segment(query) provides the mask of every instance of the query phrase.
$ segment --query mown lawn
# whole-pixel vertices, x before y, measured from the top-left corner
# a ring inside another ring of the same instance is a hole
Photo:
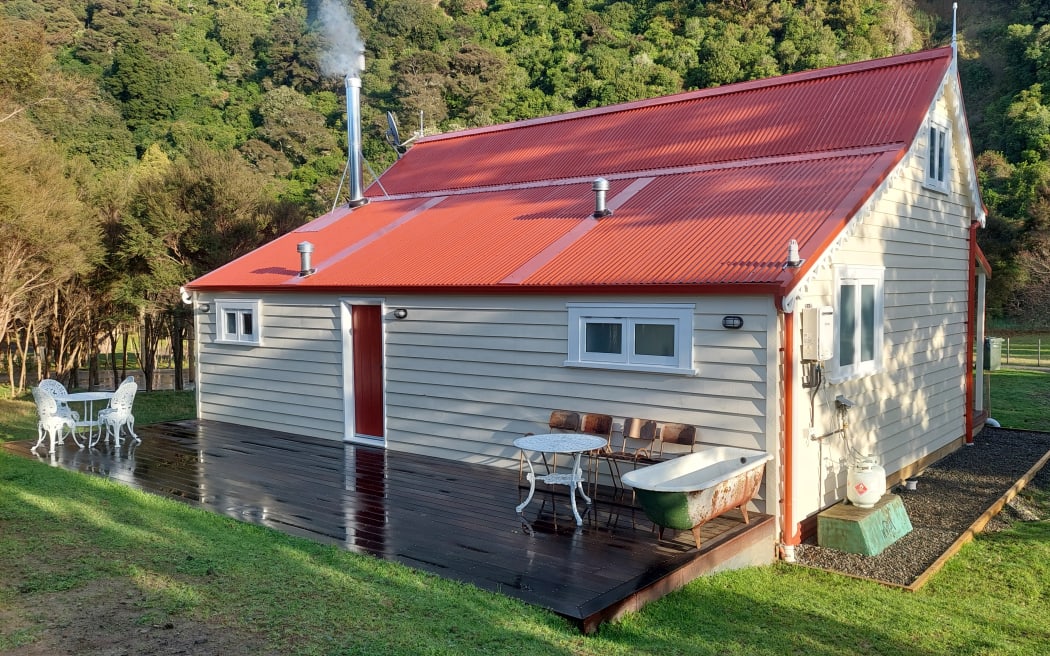
[[[1050,522],[1024,523],[969,543],[925,588],[913,594],[784,563],[705,577],[592,636],[582,636],[559,618],[516,601],[391,564],[192,509],[174,501],[143,494],[102,479],[72,473],[0,453],[0,610],[31,607],[39,595],[72,590],[95,579],[124,578],[146,593],[145,617],[153,608],[238,629],[261,631],[278,652],[302,654],[661,654],[824,654],[1042,654],[1050,642]],[[35,434],[35,413],[29,401],[0,401],[0,439],[24,439]],[[136,416],[183,417],[193,401],[141,393],[136,399]],[[0,652],[31,642],[49,627],[43,617],[37,628],[9,633],[0,625]],[[1031,497],[1050,515],[1045,486]],[[992,391],[1006,392],[1015,379],[1004,375]]]

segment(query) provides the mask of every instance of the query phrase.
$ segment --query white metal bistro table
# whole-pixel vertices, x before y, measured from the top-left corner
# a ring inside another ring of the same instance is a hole
[[[81,419],[76,422],[76,431],[73,439],[81,446],[77,436],[81,429],[87,429],[87,444],[89,448],[94,447],[102,435],[102,429],[94,408],[95,401],[105,401],[108,406],[109,400],[113,398],[115,391],[88,391],[86,392],[75,392],[62,396],[55,396],[57,401],[67,403],[74,402],[82,404],[80,415]],[[95,427],[99,429],[97,437],[94,435]]]
[[[537,477],[529,456],[524,457],[529,469],[527,476],[530,486],[528,496],[516,509],[520,515],[534,497],[537,478],[548,484],[566,485],[570,487],[569,493],[572,509],[577,526],[582,526],[582,518],[577,508],[576,495],[577,489],[587,504],[591,505],[591,499],[586,495],[583,485],[584,476],[580,464],[582,454],[607,446],[607,439],[593,435],[565,433],[563,434],[539,434],[522,437],[515,440],[514,445],[523,451],[531,451],[543,453],[573,454],[573,461],[571,471],[567,473],[551,472]]]

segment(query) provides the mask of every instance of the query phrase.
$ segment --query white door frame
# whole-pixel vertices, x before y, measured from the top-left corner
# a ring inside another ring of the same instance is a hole
[[[383,368],[382,395],[383,403],[383,438],[357,435],[355,423],[355,404],[353,370],[352,306],[361,305],[380,306],[381,310],[385,307],[385,299],[373,297],[346,297],[340,299],[340,326],[342,345],[343,390],[344,412],[344,441],[384,448],[387,446],[387,416],[386,343],[385,316],[382,322],[383,326],[381,343]]]

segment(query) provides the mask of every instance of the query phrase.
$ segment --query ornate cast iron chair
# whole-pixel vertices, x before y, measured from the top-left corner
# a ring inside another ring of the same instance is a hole
[[[38,386],[49,393],[54,397],[64,397],[69,394],[65,386],[57,380],[51,379],[45,379],[40,381]],[[71,417],[75,421],[80,421],[79,413],[71,409],[65,402],[55,399],[58,406],[58,413],[63,416]]]
[[[42,445],[45,433],[49,439],[49,454],[55,453],[55,445],[64,443],[65,431],[67,427],[78,446],[82,446],[76,436],[75,427],[75,420],[71,417],[60,413],[59,406],[52,394],[42,387],[33,387],[32,391],[38,412],[38,442],[32,447],[33,451]]]
[[[129,376],[118,387],[108,407],[99,412],[98,418],[99,424],[105,427],[107,444],[113,437],[114,446],[119,449],[121,444],[121,432],[125,427],[136,444],[142,442],[134,431],[134,423],[135,419],[132,410],[134,400],[137,390],[137,385],[133,378]]]

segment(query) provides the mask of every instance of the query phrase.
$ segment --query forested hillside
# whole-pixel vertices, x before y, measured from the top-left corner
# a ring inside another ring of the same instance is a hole
[[[723,0],[715,2],[574,0],[357,0],[6,0],[0,7],[0,339],[23,348],[47,344],[67,372],[104,338],[132,327],[143,332],[146,353],[166,331],[184,332],[178,285],[331,208],[345,163],[344,80],[321,73],[325,51],[345,51],[350,45],[324,36],[321,1],[349,10],[365,44],[364,101],[365,159],[378,173],[397,157],[385,138],[387,110],[396,114],[405,137],[421,127],[428,133],[537,116],[911,51],[949,42],[952,3],[941,0]],[[991,312],[1023,321],[1050,319],[1050,96],[1050,0],[965,2],[960,9],[962,73],[970,123],[991,221],[980,238],[994,265]]]

